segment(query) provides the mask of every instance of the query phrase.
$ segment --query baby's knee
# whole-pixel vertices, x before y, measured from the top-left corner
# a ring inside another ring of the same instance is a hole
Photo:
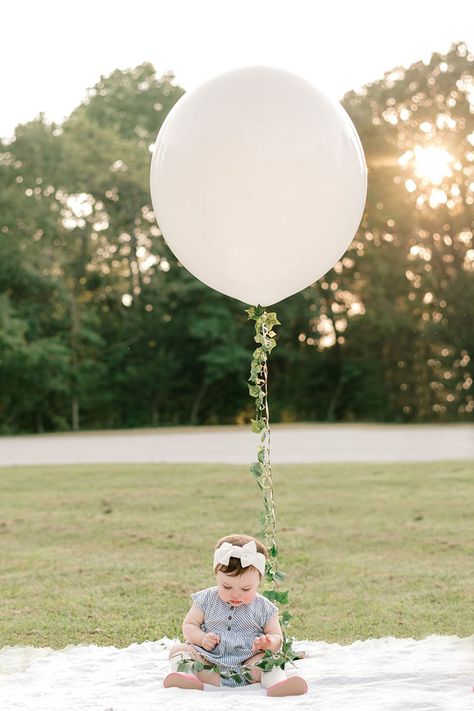
[[[180,643],[171,647],[169,654],[170,659],[176,655],[182,653],[186,653],[193,657],[195,656],[195,651],[193,647],[187,643]]]

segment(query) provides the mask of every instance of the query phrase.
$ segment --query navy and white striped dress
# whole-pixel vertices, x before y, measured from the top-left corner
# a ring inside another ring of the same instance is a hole
[[[194,602],[204,612],[204,618],[201,628],[204,632],[211,632],[220,636],[220,643],[211,651],[206,650],[198,645],[192,645],[200,655],[213,664],[217,664],[226,671],[230,669],[238,671],[240,665],[256,653],[251,650],[254,639],[264,633],[265,627],[278,608],[266,598],[257,593],[253,601],[249,604],[242,604],[235,606],[225,602],[219,597],[217,586],[199,591],[191,596]],[[221,679],[221,683],[226,686],[239,686],[239,683],[231,679]]]

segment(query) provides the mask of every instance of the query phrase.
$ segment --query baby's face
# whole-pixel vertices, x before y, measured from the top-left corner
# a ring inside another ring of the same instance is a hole
[[[216,574],[216,578],[219,596],[223,601],[232,605],[248,604],[252,602],[255,598],[260,581],[260,574],[253,566],[249,566],[240,576],[231,576],[219,571]]]

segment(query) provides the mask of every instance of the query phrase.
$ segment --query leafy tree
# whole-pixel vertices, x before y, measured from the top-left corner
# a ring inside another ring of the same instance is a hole
[[[87,427],[114,427],[189,423],[244,422],[253,416],[245,385],[253,342],[243,305],[200,284],[177,260],[164,242],[151,207],[148,182],[151,145],[168,112],[183,93],[170,73],[158,79],[150,63],[102,77],[62,126],[48,124],[42,115],[17,128],[14,140],[0,145],[0,430],[12,432]],[[312,286],[275,306],[281,325],[270,369],[271,420],[364,420],[397,421],[458,420],[471,417],[474,406],[472,366],[474,331],[473,164],[474,160],[473,55],[459,42],[446,55],[434,54],[429,62],[395,69],[358,92],[348,92],[343,101],[362,139],[369,169],[368,201],[361,225],[348,251],[329,273]]]

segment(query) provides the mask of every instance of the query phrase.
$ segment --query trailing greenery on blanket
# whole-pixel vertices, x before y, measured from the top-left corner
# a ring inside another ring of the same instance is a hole
[[[261,661],[251,665],[244,665],[231,669],[224,669],[218,665],[213,665],[190,659],[185,659],[178,663],[177,672],[192,673],[196,674],[201,671],[217,672],[224,679],[231,679],[240,684],[253,682],[252,668],[258,667],[267,672],[276,667],[284,668],[287,663],[291,663],[294,659],[299,658],[291,651],[291,641],[285,640],[282,647],[281,652],[273,653],[269,650],[265,651],[264,656]]]

